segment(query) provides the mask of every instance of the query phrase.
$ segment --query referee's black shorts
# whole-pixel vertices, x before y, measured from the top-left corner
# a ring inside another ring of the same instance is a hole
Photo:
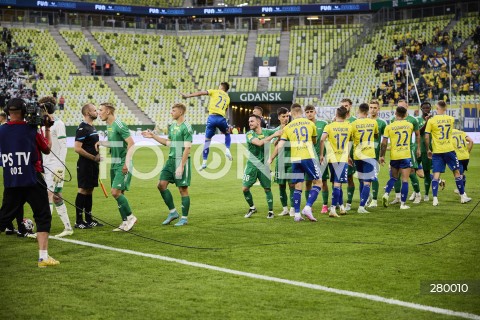
[[[86,189],[90,189],[98,187],[99,168],[99,164],[97,162],[88,160],[81,157],[77,162],[77,172],[78,188]]]

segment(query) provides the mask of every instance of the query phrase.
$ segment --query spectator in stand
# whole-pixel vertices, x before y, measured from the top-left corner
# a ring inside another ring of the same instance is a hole
[[[62,111],[64,110],[65,104],[65,99],[63,95],[61,95],[59,99],[58,106],[59,106],[59,110]]]
[[[91,74],[94,75],[95,75],[96,71],[96,60],[94,59],[92,59],[91,64]]]
[[[110,75],[111,66],[110,62],[107,61],[104,65],[104,75],[106,76],[110,76],[111,74]]]

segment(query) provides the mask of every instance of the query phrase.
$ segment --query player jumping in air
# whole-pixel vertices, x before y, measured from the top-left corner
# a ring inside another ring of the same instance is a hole
[[[180,93],[183,98],[185,99],[198,96],[209,95],[210,97],[208,108],[209,115],[207,121],[206,127],[205,142],[203,152],[203,162],[200,170],[207,168],[207,162],[211,140],[214,135],[217,128],[225,135],[225,144],[226,148],[225,155],[231,162],[233,159],[230,150],[231,139],[228,124],[225,115],[230,103],[230,99],[228,95],[229,85],[227,82],[222,82],[217,90],[213,89],[195,92],[190,94]]]

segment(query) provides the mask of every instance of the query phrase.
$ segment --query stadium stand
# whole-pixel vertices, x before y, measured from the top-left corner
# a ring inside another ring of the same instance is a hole
[[[36,59],[35,59],[37,71],[43,73],[46,79],[49,80],[56,79],[69,74],[78,74],[79,71],[60,48],[51,35],[48,30],[21,28],[12,28],[11,31],[14,43],[18,45],[30,48],[31,53],[36,55]]]
[[[248,35],[220,35],[198,36],[183,36],[179,37],[179,43],[183,49],[188,66],[191,71],[196,83],[197,87],[202,89],[217,88],[220,82],[224,81],[231,76],[241,76],[245,57]],[[238,88],[235,91],[243,91]]]
[[[194,84],[186,66],[186,61],[177,43],[177,37],[170,36],[143,34],[132,34],[97,32],[91,33],[110,56],[128,76],[124,77],[115,77],[115,80],[133,101],[156,123],[160,130],[164,130],[169,122],[170,117],[165,117],[169,112],[173,103],[181,101],[178,93],[195,91]],[[205,109],[198,109],[198,99],[188,100],[189,108],[186,116],[191,123],[201,123],[206,121]]]
[[[360,30],[357,25],[353,25],[333,26],[330,25],[326,26],[311,26],[303,27],[295,26],[290,32],[290,44],[288,68],[288,74],[319,74],[332,57],[335,52],[346,39],[355,34],[359,34]]]
[[[384,81],[371,95],[391,105],[401,99],[405,98],[405,74],[403,68],[398,67],[405,63],[404,57],[409,56],[419,95],[417,98],[413,85],[409,85],[409,95],[421,100],[444,100],[449,103],[454,101],[450,98],[454,96],[456,101],[462,102],[471,100],[471,95],[478,94],[478,59],[475,55],[477,48],[475,44],[467,46],[462,52],[457,51],[463,43],[473,39],[479,22],[478,16],[469,14],[458,21],[451,20],[455,24],[451,31],[442,29],[439,25],[429,21],[429,26],[435,26],[431,39],[421,40],[412,38],[409,45],[407,39],[397,38],[394,33],[394,41],[401,54],[395,58],[383,59],[380,64],[377,56],[376,66],[393,74],[393,78]],[[450,72],[447,68],[449,58],[452,59],[451,79],[452,86],[450,91]]]
[[[62,118],[66,125],[77,125],[83,119],[80,110],[84,103],[91,102],[98,104],[106,101],[114,103],[117,107],[118,113],[127,124],[131,125],[136,124],[140,124],[140,122],[104,82],[102,78],[76,76],[79,72],[77,69],[60,48],[51,35],[48,30],[41,30],[24,28],[20,29],[14,27],[11,31],[13,36],[14,42],[21,46],[29,47],[32,53],[36,55],[36,64],[37,72],[43,73],[44,79],[36,82],[36,88],[38,96],[52,95],[55,91],[59,96],[62,95],[66,98],[67,106],[62,114]]]
[[[66,125],[78,125],[83,119],[81,112],[82,106],[88,102],[92,102],[98,105],[103,102],[112,102],[117,108],[116,114],[128,125],[142,124],[140,122],[113,92],[109,86],[104,81],[102,77],[67,76],[57,80],[46,80],[38,81],[37,86],[38,96],[49,95],[54,91],[64,96],[67,103],[67,106],[61,114],[62,119]]]
[[[272,77],[269,79],[269,83],[268,90],[271,91],[293,91],[294,89],[294,77]]]
[[[259,34],[257,38],[255,56],[258,57],[278,57],[280,49],[280,38],[281,36],[279,32],[274,34]]]
[[[258,83],[258,78],[239,78],[245,58],[246,43],[247,35],[180,36],[182,37],[144,34],[132,34],[93,32],[95,38],[129,77],[116,77],[115,80],[128,95],[158,126],[162,130],[168,125],[170,118],[163,116],[170,111],[171,104],[181,101],[178,93],[217,88],[220,82],[229,81],[231,85],[231,91],[256,91]],[[189,108],[187,114],[187,118],[191,124],[205,124],[207,116],[206,109],[199,106],[206,106],[207,96],[200,99],[188,99]]]
[[[235,78],[230,78],[229,80],[230,88],[229,92],[248,91],[257,91],[258,83],[258,78],[256,77],[247,77],[249,78],[244,77],[240,78],[239,77]]]
[[[476,27],[480,25],[480,18],[478,13],[473,12],[469,12],[456,23],[452,30],[451,39],[453,43],[455,50],[459,48],[468,38],[474,34]]]
[[[69,45],[77,56],[80,58],[84,55],[98,55],[98,53],[91,43],[90,43],[82,32],[78,30],[60,30],[59,32]]]
[[[386,70],[381,70],[375,69],[375,62],[379,53],[384,60],[393,57],[398,57],[403,53],[398,49],[404,46],[405,43],[414,40],[423,42],[428,39],[432,39],[436,30],[443,30],[449,23],[453,16],[449,15],[447,16],[441,16],[431,17],[423,19],[412,19],[391,21],[382,27],[377,28],[372,36],[360,47],[348,61],[345,67],[337,76],[332,85],[321,100],[320,105],[325,106],[337,106],[342,97],[350,97],[353,102],[357,104],[369,100],[377,87],[381,83],[393,80],[393,73]],[[388,102],[382,101],[383,105],[388,105]]]

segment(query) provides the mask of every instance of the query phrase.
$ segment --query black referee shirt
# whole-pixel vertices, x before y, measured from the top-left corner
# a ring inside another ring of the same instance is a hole
[[[75,141],[78,141],[82,143],[82,148],[87,152],[93,155],[97,155],[98,153],[95,148],[95,144],[99,141],[99,137],[96,128],[92,126],[85,122],[82,122],[78,127],[76,131]],[[79,157],[82,158],[82,156]]]

